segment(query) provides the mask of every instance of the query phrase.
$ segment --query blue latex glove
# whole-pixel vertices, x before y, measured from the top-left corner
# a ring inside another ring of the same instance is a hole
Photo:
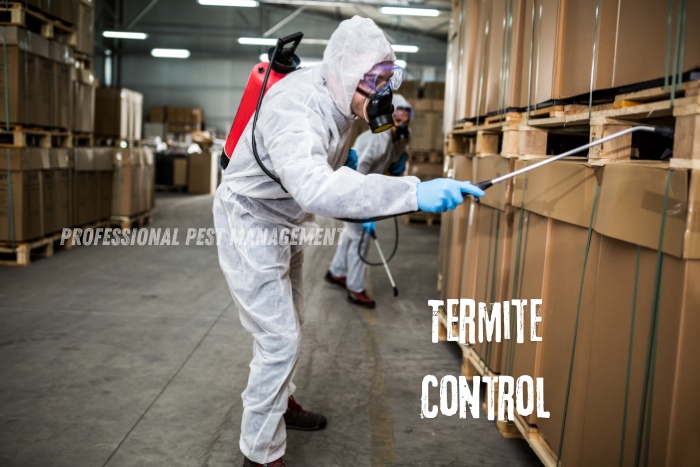
[[[376,232],[376,227],[375,222],[367,222],[362,224],[363,227],[367,234],[373,237]]]
[[[351,148],[349,151],[346,161],[344,165],[345,166],[350,168],[353,170],[357,170],[358,164],[358,156],[355,150]]]
[[[389,168],[389,174],[396,176],[401,175],[405,172],[406,164],[408,160],[408,154],[403,153],[398,160],[392,163]]]
[[[441,212],[454,209],[463,202],[464,198],[463,194],[469,194],[480,197],[484,195],[484,191],[469,182],[460,181],[444,178],[439,178],[430,181],[418,183],[416,191],[419,210],[432,213]]]

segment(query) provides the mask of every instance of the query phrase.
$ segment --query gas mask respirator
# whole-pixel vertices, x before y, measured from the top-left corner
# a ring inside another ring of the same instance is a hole
[[[396,132],[395,136],[397,141],[401,143],[408,144],[410,135],[409,124],[404,122],[400,125],[396,127]]]
[[[389,86],[385,86],[382,90],[369,94],[358,87],[356,91],[363,95],[367,98],[364,108],[364,117],[368,124],[370,129],[374,133],[379,133],[387,130],[394,126],[393,116],[394,107],[392,103],[393,92]]]

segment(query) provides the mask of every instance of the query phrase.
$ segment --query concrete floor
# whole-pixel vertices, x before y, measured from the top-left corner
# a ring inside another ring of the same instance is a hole
[[[0,466],[239,466],[243,462],[238,446],[241,405],[240,395],[247,379],[253,341],[242,328],[217,262],[215,246],[183,246],[185,228],[212,226],[210,196],[164,195],[158,197],[153,227],[179,227],[181,243],[179,247],[100,246],[78,247],[35,262],[28,268],[0,267]],[[297,398],[305,407],[328,415],[328,429],[315,433],[289,432],[286,458],[289,466],[528,466],[541,464],[523,440],[504,440],[482,411],[480,419],[448,417],[421,419],[419,403],[424,375],[460,374],[460,355],[454,343],[432,344],[428,299],[435,297],[439,227],[401,224],[401,246],[391,268],[401,293],[396,300],[382,268],[372,268],[369,279],[379,307],[371,312],[348,305],[342,292],[321,281],[334,251],[332,247],[310,247],[306,249],[305,274],[307,312],[301,358],[296,378]],[[385,249],[390,251],[393,226],[388,221],[379,226]]]

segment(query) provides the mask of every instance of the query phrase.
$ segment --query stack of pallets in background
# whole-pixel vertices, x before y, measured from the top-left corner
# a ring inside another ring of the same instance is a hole
[[[64,228],[108,226],[111,221],[113,197],[121,195],[113,181],[113,165],[124,158],[114,155],[115,148],[94,148],[96,82],[92,70],[92,58],[94,51],[94,5],[88,0],[68,0],[52,1],[34,1],[0,4],[0,36],[3,50],[0,61],[0,103],[0,246],[0,260],[2,264],[29,265],[31,255],[51,256]],[[140,156],[139,161],[148,157]]]
[[[155,200],[155,167],[153,150],[141,146],[143,119],[143,94],[124,88],[106,88],[98,87],[96,91],[94,135],[95,147],[95,156],[101,151],[108,151],[112,159],[112,187],[110,224],[115,227],[123,228],[140,228],[150,223]]]
[[[156,154],[156,186],[159,191],[186,191],[190,193],[211,194],[215,191],[218,181],[218,160],[219,154],[214,154],[210,151],[213,141],[210,134],[202,131],[203,121],[203,109],[190,107],[167,107],[159,106],[149,108],[149,116],[144,128],[146,139],[166,141],[171,145],[168,150]],[[199,151],[190,152],[186,148],[193,143],[199,146]]]
[[[426,181],[443,176],[443,155],[444,143],[443,120],[444,96],[445,83],[439,82],[423,83],[412,81],[405,81],[401,86],[398,92],[414,107],[414,114],[411,124],[411,137],[409,145],[409,161],[406,172],[407,175],[416,176],[422,181]],[[405,224],[413,222],[424,222],[429,225],[440,222],[440,215],[421,212],[403,216]]]
[[[674,128],[674,138],[640,132],[620,138],[494,186],[479,203],[471,201],[442,216],[438,286],[442,299],[470,298],[482,303],[543,299],[538,330],[542,342],[487,342],[462,345],[464,375],[543,377],[546,383],[546,406],[551,418],[517,417],[515,423],[497,422],[503,436],[523,436],[546,465],[637,465],[681,465],[697,455],[699,405],[693,402],[698,382],[700,346],[690,333],[699,327],[697,275],[700,270],[700,82],[694,68],[700,65],[700,31],[690,26],[700,21],[699,2],[529,0],[522,2],[490,0],[455,3],[452,53],[448,58],[455,72],[447,81],[445,119],[455,123],[447,137],[445,169],[457,179],[488,180],[629,127],[641,124]],[[441,315],[443,334],[458,311],[457,306]]]

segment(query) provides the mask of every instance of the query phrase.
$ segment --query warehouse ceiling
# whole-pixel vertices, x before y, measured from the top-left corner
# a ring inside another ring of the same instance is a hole
[[[419,53],[397,53],[397,57],[411,64],[426,67],[444,67],[447,35],[450,18],[451,0],[378,1],[374,0],[322,1],[296,0],[285,1],[273,0],[259,0],[259,6],[252,8],[201,5],[197,0],[96,0],[96,25],[97,55],[107,50],[123,55],[150,55],[151,49],[159,47],[189,49],[193,58],[257,57],[266,50],[266,46],[243,45],[238,43],[239,37],[279,37],[299,31],[305,32],[305,39],[298,50],[303,59],[316,60],[321,58],[326,40],[341,21],[356,15],[372,18],[385,32],[389,41],[395,44],[419,46]],[[438,17],[400,16],[382,14],[379,8],[383,6],[395,6],[438,9]],[[143,32],[148,34],[147,40],[118,40],[101,37],[104,30]]]

